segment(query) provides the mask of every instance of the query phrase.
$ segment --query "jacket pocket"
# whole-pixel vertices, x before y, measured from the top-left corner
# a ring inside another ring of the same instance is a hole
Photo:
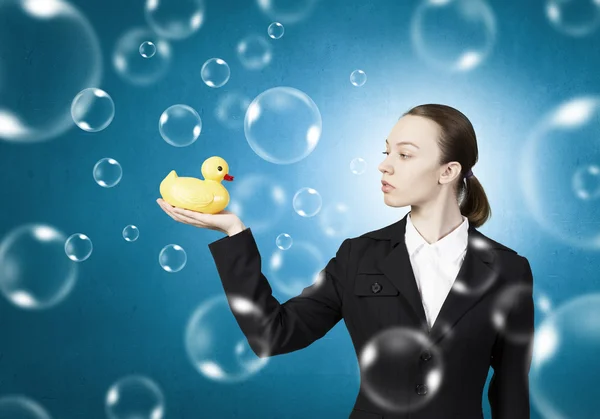
[[[372,297],[387,296],[395,296],[399,294],[398,290],[384,274],[380,273],[362,273],[360,272],[356,274],[354,288],[354,294],[358,296],[368,296]]]

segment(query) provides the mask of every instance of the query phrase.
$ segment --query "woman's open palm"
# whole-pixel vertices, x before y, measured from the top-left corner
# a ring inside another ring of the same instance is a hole
[[[157,202],[165,212],[175,220],[190,225],[201,228],[205,228],[222,232],[226,234],[235,227],[241,224],[241,221],[238,216],[230,211],[224,210],[215,214],[202,213],[173,206],[167,202],[160,198],[156,200]]]

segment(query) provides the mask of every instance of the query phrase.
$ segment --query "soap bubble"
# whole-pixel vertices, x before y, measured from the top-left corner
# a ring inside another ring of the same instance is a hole
[[[151,28],[162,37],[178,40],[186,38],[193,34],[201,27],[204,22],[205,14],[205,4],[204,0],[146,0],[145,9],[145,18]]]
[[[80,233],[75,233],[68,238],[65,242],[64,246],[66,255],[72,260],[76,262],[81,262],[87,260],[90,256],[93,250],[93,246],[91,241],[87,235]]]
[[[434,399],[443,381],[445,367],[441,351],[422,333],[412,329],[400,327],[390,327],[379,332],[366,343],[361,350],[359,357],[359,362],[361,377],[361,383],[368,398],[378,406],[389,411],[399,412],[416,411]],[[417,355],[421,357],[419,364],[420,368],[419,379],[414,386],[406,385],[410,373],[413,369]]]
[[[350,168],[353,174],[360,175],[366,172],[366,164],[365,160],[359,157],[354,159],[353,159],[350,164]]]
[[[201,373],[204,377],[214,381],[225,383],[241,382],[260,371],[268,362],[269,346],[267,337],[255,336],[245,336],[236,321],[234,315],[242,316],[249,321],[264,323],[264,319],[261,311],[253,302],[247,299],[235,296],[224,297],[220,295],[210,299],[202,304],[194,311],[187,324],[184,341],[188,358],[196,370]],[[254,350],[265,357],[258,357]]]
[[[228,64],[223,60],[219,58],[211,58],[204,63],[201,70],[201,77],[205,84],[211,87],[216,88],[221,87],[227,83],[230,77],[230,69]]]
[[[258,95],[249,106],[245,116],[244,129],[246,138],[250,146],[259,157],[276,164],[290,164],[301,160],[310,154],[318,143],[321,135],[322,125],[321,115],[317,106],[310,97],[303,92],[294,88],[286,87],[276,87],[267,90]]]
[[[276,244],[278,248],[282,250],[286,250],[290,248],[292,245],[293,241],[290,235],[286,233],[282,233],[277,236],[276,240]]]
[[[202,125],[202,121],[199,115],[194,109],[189,106],[181,104],[177,104],[166,109],[162,114],[159,121],[159,130],[162,137],[166,142],[176,147],[183,147],[188,146],[195,142],[201,133]]]
[[[129,375],[115,382],[109,389],[106,394],[105,407],[107,416],[111,419],[160,419],[164,417],[165,405],[165,401],[163,393],[159,386],[151,379],[142,375]]]
[[[97,184],[103,187],[108,188],[113,187],[119,183],[122,177],[122,169],[120,164],[115,160],[111,158],[101,158],[95,165],[93,169],[93,177]]]
[[[251,225],[253,233],[265,232],[274,223],[281,219],[284,209],[287,209],[288,201],[284,188],[270,177],[256,174],[246,175],[232,183],[230,194],[231,198],[228,208],[239,217],[243,219],[246,225]]]
[[[495,42],[496,34],[496,23],[494,14],[487,2],[480,0],[425,0],[419,4],[412,19],[411,26],[411,35],[413,44],[420,56],[430,64],[443,71],[469,71],[479,65],[489,54]]]
[[[272,19],[278,20],[284,23],[288,23],[290,24],[300,22],[309,16],[313,10],[318,0],[256,0],[260,8],[266,15]]]
[[[520,284],[507,287],[500,293],[493,305],[492,320],[493,327],[507,340],[519,344],[525,343],[529,340],[532,333],[528,324],[514,324],[508,321],[509,316],[519,318],[525,316],[532,305],[532,285]]]
[[[325,207],[321,213],[321,217],[319,217],[321,228],[326,236],[333,237],[342,237],[348,234],[349,229],[351,222],[349,208],[345,203],[337,203]]]
[[[160,252],[159,257],[159,263],[162,268],[166,271],[172,273],[178,272],[184,268],[186,264],[187,260],[187,255],[184,249],[180,246],[176,244],[169,244],[163,248]]]
[[[597,378],[600,373],[600,363],[589,361],[596,358],[600,350],[600,294],[596,293],[575,298],[564,304],[547,316],[535,332],[530,377],[532,402],[544,418],[592,418],[598,415],[598,401]]]
[[[251,102],[250,98],[238,92],[228,92],[219,98],[218,102],[215,108],[215,118],[224,126],[230,129],[234,129],[243,127],[245,114]]]
[[[171,48],[168,42],[162,39],[157,39],[155,34],[151,31],[145,28],[138,27],[130,30],[120,37],[114,50],[112,60],[116,73],[126,81],[137,86],[147,86],[161,79],[166,73],[171,61]],[[156,48],[151,60],[144,57],[140,53],[140,45],[148,41],[148,39],[152,39],[152,43]]]
[[[547,17],[552,25],[561,32],[570,36],[577,37],[582,37],[592,33],[597,29],[600,24],[600,2],[596,0],[547,0],[545,9]]]
[[[26,396],[18,394],[11,394],[0,397],[0,418],[7,419],[51,419],[51,417],[44,407],[34,400]]]
[[[287,250],[275,249],[269,257],[264,259],[267,261],[267,275],[274,287],[283,293],[289,296],[294,296],[301,293],[303,289],[319,282],[319,276],[325,263],[321,254],[315,246],[309,243],[302,241],[297,241]]]
[[[0,3],[0,55],[2,62],[0,73],[0,84],[3,88],[0,97],[0,139],[19,142],[33,142],[45,140],[61,135],[74,126],[69,108],[75,95],[83,89],[100,83],[103,65],[99,41],[93,28],[85,16],[68,2],[59,0],[37,1],[5,0]]]
[[[283,36],[285,31],[284,26],[280,23],[278,22],[274,22],[270,24],[268,28],[268,32],[269,36],[273,39],[279,39]]]
[[[154,43],[150,41],[145,41],[140,45],[139,50],[141,56],[145,58],[150,58],[154,56],[156,52],[156,47]]]
[[[127,225],[123,230],[122,234],[125,240],[129,242],[132,242],[137,240],[139,236],[139,229],[134,225]]]
[[[350,80],[353,85],[358,87],[362,86],[366,83],[367,79],[366,73],[362,70],[356,70],[352,72],[350,76]]]
[[[6,299],[19,308],[28,309],[44,309],[52,307],[63,301],[69,295],[75,284],[78,270],[77,264],[66,258],[64,246],[66,237],[63,233],[48,225],[40,224],[26,224],[10,231],[2,240],[0,244],[0,290]]]
[[[106,128],[113,120],[115,113],[115,107],[112,98],[103,90],[96,88],[87,88],[78,93],[72,101],[71,110],[71,114],[74,122],[82,129],[88,132],[97,132]]]
[[[238,42],[237,49],[237,55],[243,65],[246,69],[255,70],[262,69],[272,61],[272,47],[261,35],[250,35]]]
[[[304,217],[311,217],[315,215],[320,211],[322,204],[322,200],[321,196],[315,189],[307,187],[303,187],[297,191],[293,198],[293,207],[296,213]]]
[[[524,147],[520,167],[522,194],[526,204],[536,222],[556,238],[573,246],[594,249],[600,248],[600,228],[597,208],[600,201],[600,177],[598,167],[598,150],[600,145],[598,135],[600,128],[600,96],[579,96],[566,101],[550,111],[535,124]],[[541,165],[540,156],[544,157]],[[575,148],[578,152],[572,153]]]

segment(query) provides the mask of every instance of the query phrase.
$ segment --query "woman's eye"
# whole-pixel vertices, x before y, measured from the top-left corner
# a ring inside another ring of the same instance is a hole
[[[399,153],[399,154],[401,157],[404,156],[408,158],[409,158],[411,157],[402,153]],[[389,155],[389,152],[385,151],[381,153],[384,154]]]

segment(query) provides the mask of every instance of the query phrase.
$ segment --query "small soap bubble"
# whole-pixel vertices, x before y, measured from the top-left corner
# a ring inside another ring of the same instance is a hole
[[[132,242],[138,239],[139,235],[139,229],[134,225],[127,225],[123,230],[122,234],[125,240],[131,242]]]
[[[230,77],[230,67],[225,61],[220,58],[211,58],[204,63],[201,70],[201,77],[205,84],[211,87],[216,88],[221,87],[227,83]]]
[[[195,142],[201,133],[202,127],[202,121],[199,115],[194,109],[189,106],[181,104],[177,104],[170,107],[165,110],[160,117],[159,124],[159,130],[162,137],[166,142],[176,147],[183,147],[188,146]]]
[[[140,45],[139,50],[141,56],[145,58],[150,58],[154,56],[156,52],[156,47],[154,43],[150,41],[145,41]]]
[[[129,375],[119,380],[110,387],[106,394],[105,407],[106,413],[109,419],[161,419],[164,417],[165,405],[165,399],[162,390],[154,381],[147,377],[140,375]]]
[[[351,73],[350,78],[351,83],[355,86],[358,87],[362,86],[366,83],[367,79],[366,73],[362,70],[356,70]]]
[[[107,188],[113,187],[119,183],[122,177],[122,169],[120,164],[115,160],[111,158],[103,158],[96,163],[93,169],[93,175],[94,179],[98,185]]]
[[[278,248],[282,250],[286,250],[290,248],[292,245],[293,241],[290,235],[286,233],[282,233],[277,236],[276,240],[276,244]]]
[[[97,132],[103,130],[110,124],[114,117],[115,113],[115,106],[111,97],[103,90],[96,88],[87,88],[78,93],[71,103],[71,114],[74,122],[83,130],[89,132]]]
[[[322,200],[321,196],[314,188],[304,187],[297,191],[293,198],[293,207],[296,213],[304,217],[311,217],[315,215],[320,211],[322,204]]]
[[[350,164],[350,168],[353,174],[359,175],[365,173],[366,169],[366,164],[365,160],[359,157],[353,159]]]
[[[237,49],[237,53],[238,57],[245,68],[251,70],[255,70],[262,69],[272,61],[272,47],[263,36],[257,35],[250,35],[238,42]]]
[[[81,262],[87,260],[90,256],[92,254],[93,246],[91,241],[87,235],[80,233],[75,233],[69,237],[66,241],[64,246],[66,255],[72,260],[76,262]]]
[[[246,112],[251,102],[250,98],[239,92],[228,92],[219,98],[219,99],[214,111],[215,116],[218,121],[227,128],[231,129],[242,128],[244,124],[244,120]]]
[[[180,246],[176,244],[169,244],[162,249],[159,255],[159,263],[162,268],[166,271],[172,273],[178,272],[185,267],[187,260],[187,255],[184,249]]]
[[[268,28],[268,32],[269,36],[273,39],[279,39],[283,36],[285,31],[284,26],[280,23],[278,22],[274,22],[270,24]]]

